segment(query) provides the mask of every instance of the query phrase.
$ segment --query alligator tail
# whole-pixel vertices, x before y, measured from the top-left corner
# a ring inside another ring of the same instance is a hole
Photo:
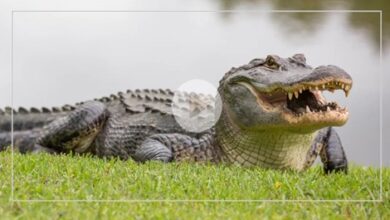
[[[18,151],[22,153],[29,152],[33,151],[35,146],[36,141],[40,134],[41,129],[48,124],[54,120],[67,114],[75,109],[75,106],[66,105],[60,108],[55,107],[51,109],[45,108],[46,107],[40,109],[36,108],[31,108],[28,110],[21,107],[17,110],[13,109],[10,107],[5,107],[4,109],[0,109],[0,151],[5,150],[10,147],[12,143],[12,139],[11,130],[13,127],[13,142],[14,150]]]
[[[35,130],[17,131],[16,130],[13,134],[13,142],[14,150],[15,150],[19,152],[24,153],[30,152],[34,150],[35,144],[40,135],[40,130],[36,129]],[[3,151],[11,147],[12,143],[12,136],[11,132],[4,132],[0,133],[0,151]]]
[[[11,144],[11,136],[8,132],[6,133],[0,133],[0,151],[3,151],[7,149]]]
[[[64,115],[69,111],[73,110],[74,108],[65,106],[61,109],[57,108],[53,108],[53,111],[46,108],[39,109],[35,108],[28,110],[24,108],[19,108],[17,111],[7,106],[4,110],[0,109],[0,133],[7,132],[11,132],[11,127],[12,121],[13,123],[13,130],[16,131],[33,130],[31,129],[41,128],[55,119]],[[13,121],[11,119],[12,112],[13,114]]]

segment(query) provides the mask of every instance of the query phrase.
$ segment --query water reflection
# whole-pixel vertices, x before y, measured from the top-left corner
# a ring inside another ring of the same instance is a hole
[[[240,1],[228,0],[220,0],[219,5],[220,9],[253,9],[258,8],[258,9],[270,7],[270,8],[280,10],[291,10],[295,9],[304,10],[333,10],[337,9],[344,10],[383,10],[383,12],[390,11],[390,1],[383,0],[373,1],[360,0],[348,1],[341,1],[337,0],[325,1],[297,0],[292,0],[288,1],[282,0],[244,0]],[[283,28],[280,30],[286,30],[293,34],[297,32],[297,28],[301,31],[309,32],[318,30],[326,17],[326,14],[321,13],[317,13],[314,15],[311,13],[274,13],[273,17],[278,24]],[[361,29],[368,33],[374,47],[379,47],[379,38],[380,34],[379,21],[379,13],[372,12],[374,13],[346,13],[349,24],[355,29]],[[390,17],[389,13],[383,13],[383,37],[386,42],[390,37]]]

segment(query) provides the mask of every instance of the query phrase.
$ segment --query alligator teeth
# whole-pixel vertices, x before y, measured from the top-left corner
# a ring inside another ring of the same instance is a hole
[[[302,88],[299,88],[299,93],[302,93],[303,89],[302,91]]]
[[[326,85],[325,87],[325,84],[322,84],[322,89],[325,89]]]
[[[330,107],[328,106],[327,105],[326,111],[330,111]]]
[[[350,90],[351,86],[350,85],[346,85],[343,87],[344,93],[345,91],[345,96],[348,97]]]
[[[298,99],[299,94],[296,90],[294,93],[295,98]]]
[[[347,96],[348,98],[349,92],[349,90],[344,90],[346,98]]]
[[[289,92],[288,95],[289,100],[292,100],[293,94],[294,93]]]
[[[306,105],[306,111],[307,113],[311,113],[311,111],[308,105]]]
[[[344,89],[345,88],[345,84],[341,84],[341,88]]]

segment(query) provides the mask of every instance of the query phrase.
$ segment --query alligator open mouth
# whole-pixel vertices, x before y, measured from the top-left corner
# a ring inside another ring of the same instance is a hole
[[[336,90],[343,90],[347,97],[352,86],[352,81],[344,79],[340,81],[333,79],[329,79],[327,80],[322,80],[307,82],[296,83],[289,86],[277,86],[271,89],[266,90],[257,88],[255,84],[243,83],[246,87],[250,89],[251,93],[256,96],[259,103],[264,110],[272,112],[278,111],[282,112],[285,119],[292,123],[307,122],[329,122],[335,125],[342,125],[347,121],[348,115],[348,111],[346,107],[341,107],[336,101],[329,102],[323,97],[322,92],[327,91],[333,92]]]

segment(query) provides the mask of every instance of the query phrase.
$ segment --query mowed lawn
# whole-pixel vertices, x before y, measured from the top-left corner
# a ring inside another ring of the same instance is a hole
[[[342,201],[330,202],[325,200],[378,200],[380,189],[380,170],[376,168],[366,168],[352,165],[348,175],[338,174],[324,175],[320,166],[316,166],[303,173],[267,170],[259,168],[244,168],[235,166],[181,163],[164,164],[156,162],[138,164],[132,161],[106,160],[90,156],[64,155],[48,155],[44,154],[26,155],[14,154],[14,191],[13,198],[18,201],[10,202],[11,193],[12,155],[10,151],[0,152],[0,219],[20,218],[25,219],[76,219],[81,218],[96,219],[109,217],[123,219],[133,218],[140,219],[227,219],[258,219],[262,218],[293,219],[311,218],[340,219],[390,219],[389,185],[390,175],[390,168],[383,168],[383,202],[350,202]],[[313,200],[323,200],[319,202],[307,201],[296,202],[292,201],[274,201],[278,200]],[[245,201],[245,200],[264,200],[269,201]],[[41,200],[57,200],[56,202]],[[105,200],[99,202],[93,200]]]

